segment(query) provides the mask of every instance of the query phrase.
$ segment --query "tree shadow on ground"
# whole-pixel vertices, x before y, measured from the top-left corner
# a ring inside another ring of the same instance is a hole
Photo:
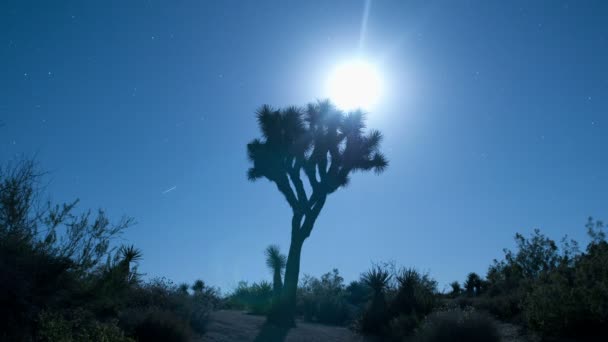
[[[277,326],[269,323],[265,323],[253,342],[283,342],[287,335],[290,328]]]

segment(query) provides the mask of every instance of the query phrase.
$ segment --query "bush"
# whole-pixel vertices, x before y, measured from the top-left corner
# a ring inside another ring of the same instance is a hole
[[[44,342],[71,342],[88,341],[111,342],[133,342],[133,340],[124,336],[123,331],[119,329],[115,322],[103,323],[96,320],[92,313],[81,310],[75,311],[66,316],[55,312],[42,311],[39,316],[37,340]]]
[[[185,325],[194,332],[200,334],[204,333],[209,320],[209,315],[219,302],[216,290],[203,285],[191,294],[185,292],[177,286],[163,278],[156,278],[147,283],[132,288],[129,292],[129,298],[127,302],[127,308],[121,312],[119,324],[129,334],[136,334],[137,327],[149,316],[153,318],[157,316],[168,318],[169,323],[178,318],[181,325]]]
[[[430,278],[429,274],[422,274],[413,268],[402,270],[397,277],[398,287],[396,297],[392,300],[390,310],[393,317],[403,314],[408,315],[412,314],[416,315],[420,318],[422,318],[431,312],[437,304],[437,282]]]
[[[74,213],[77,201],[60,205],[54,205],[41,199],[44,194],[40,188],[41,176],[32,161],[25,161],[0,169],[0,277],[0,338],[8,340],[29,340],[38,333],[38,329],[45,328],[48,334],[55,329],[71,329],[69,316],[73,310],[80,308],[97,316],[103,321],[105,314],[94,304],[109,301],[106,292],[97,292],[95,285],[104,282],[111,285],[116,294],[126,284],[110,282],[105,271],[116,266],[110,262],[115,255],[110,243],[133,222],[126,217],[116,224],[111,223],[101,209],[96,216],[88,212],[80,215]]]
[[[319,279],[309,276],[304,277],[298,289],[298,293],[297,312],[303,315],[305,320],[310,321],[314,321],[325,324],[340,325],[347,323],[353,319],[356,308],[347,302],[347,296],[349,295],[343,283],[343,279],[339,274],[338,269],[334,270],[323,275]]]
[[[524,315],[529,326],[547,336],[567,336],[579,338],[608,338],[608,332],[605,328],[608,320],[608,243],[604,241],[590,243],[587,252],[580,256],[572,267],[564,266],[536,282],[524,300]]]
[[[420,323],[420,319],[417,315],[413,314],[400,314],[400,315],[392,319],[389,324],[388,329],[385,333],[390,340],[397,341],[402,341],[407,338],[411,336],[415,330],[419,327]]]
[[[273,295],[274,294],[272,285],[269,282],[264,281],[250,285],[245,282],[240,282],[235,290],[228,297],[226,304],[228,308],[248,310],[250,314],[261,315],[265,315],[269,313],[272,305]]]
[[[168,332],[165,336],[179,337],[185,331],[203,332],[210,312],[219,302],[216,289],[205,287],[202,281],[192,296],[165,281],[154,281],[142,285],[137,269],[137,262],[142,253],[133,246],[115,249],[112,242],[133,220],[126,218],[113,225],[102,210],[95,216],[89,212],[79,215],[74,213],[77,201],[56,206],[40,200],[40,173],[36,171],[32,162],[23,162],[7,168],[0,168],[0,304],[0,341],[129,341],[123,331],[129,336],[142,335],[141,326],[146,325]],[[162,313],[150,315],[157,311]]]
[[[190,340],[192,333],[188,324],[183,319],[172,312],[160,310],[151,310],[146,315],[143,320],[136,325],[134,334],[137,340],[141,342],[162,341],[186,342]]]
[[[423,342],[447,342],[452,341],[487,342],[500,341],[500,335],[495,323],[492,319],[473,310],[450,309],[452,310],[434,312],[426,318],[416,336],[416,340]]]

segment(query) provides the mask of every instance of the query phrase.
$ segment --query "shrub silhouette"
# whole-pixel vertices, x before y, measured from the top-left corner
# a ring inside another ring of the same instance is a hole
[[[250,314],[263,315],[268,314],[272,305],[273,293],[273,288],[271,284],[265,281],[258,283],[254,283],[250,285],[246,282],[241,281],[238,285],[236,289],[228,296],[227,305],[230,308],[248,310]]]
[[[372,131],[365,135],[364,114],[360,111],[345,113],[336,109],[328,100],[308,105],[305,109],[291,107],[281,110],[275,110],[268,106],[262,106],[256,114],[262,138],[251,141],[247,146],[248,158],[253,165],[248,171],[248,177],[251,182],[264,177],[274,183],[285,198],[292,210],[291,233],[291,242],[287,260],[282,292],[280,300],[269,317],[269,321],[286,326],[293,326],[302,246],[311,233],[315,223],[326,201],[327,196],[348,183],[352,172],[374,170],[378,173],[382,172],[388,165],[386,158],[378,151],[382,136],[380,132]],[[302,173],[307,179],[311,193],[307,194],[302,178]]]
[[[94,297],[89,305],[93,310],[98,303],[111,301],[106,292],[94,293],[102,279],[107,285],[118,286],[115,291],[119,293],[125,282],[112,282],[108,275],[117,272],[105,272],[113,266],[108,262],[114,255],[109,243],[133,222],[127,217],[115,224],[111,223],[102,210],[94,217],[90,212],[80,215],[74,213],[77,201],[68,204],[56,205],[41,201],[42,191],[37,187],[42,176],[32,161],[23,161],[0,168],[0,276],[0,339],[11,340],[31,339],[40,327],[38,323],[43,310],[49,315],[64,316],[57,311],[67,311],[88,303],[87,298]]]
[[[468,296],[477,296],[481,294],[482,288],[482,280],[480,276],[476,273],[472,272],[467,275],[467,278],[464,284],[465,291]]]
[[[523,302],[524,315],[529,326],[547,336],[566,336],[591,340],[608,338],[608,332],[605,328],[608,321],[608,274],[608,244],[605,240],[602,222],[589,234],[592,239],[585,252],[573,258],[573,262],[563,262],[552,271],[542,274],[532,286],[530,291],[526,295]]]
[[[457,281],[453,281],[455,282],[450,283],[451,293],[450,291],[449,295],[454,298],[459,296],[462,292],[462,288],[459,282]]]
[[[116,239],[134,220],[125,217],[113,225],[101,209],[96,216],[88,212],[79,215],[75,213],[77,201],[61,205],[39,200],[44,194],[39,187],[42,175],[30,160],[0,168],[0,304],[0,341],[131,341],[130,337],[135,336],[137,324],[142,323],[144,314],[154,309],[163,310],[180,320],[181,324],[197,332],[203,332],[208,314],[219,302],[217,292],[209,288],[192,296],[172,286],[158,284],[154,282],[142,283],[136,267],[143,254],[133,246],[114,248]]]
[[[416,336],[416,341],[425,342],[448,342],[452,341],[457,342],[461,341],[476,342],[497,342],[501,340],[499,332],[493,320],[473,310],[450,309],[450,310],[434,312],[426,318],[420,330]]]
[[[314,321],[321,323],[339,325],[347,323],[353,319],[356,309],[348,303],[347,296],[348,294],[343,283],[344,279],[340,276],[338,269],[332,271],[322,275],[320,279],[305,275],[298,290],[298,295],[297,312],[303,314],[305,320]]]
[[[422,320],[433,310],[436,305],[437,289],[437,282],[431,278],[428,274],[422,274],[413,268],[400,269],[396,277],[398,286],[394,297],[390,302],[389,308],[390,320],[390,335],[403,337],[412,335],[414,331]]]
[[[135,336],[137,341],[146,342],[162,342],[166,341],[187,342],[191,340],[191,330],[187,323],[170,311],[151,310],[135,328]]]
[[[358,325],[359,330],[366,334],[379,334],[383,332],[388,322],[389,316],[388,307],[386,299],[386,291],[389,287],[389,283],[392,277],[390,273],[387,269],[380,266],[374,266],[361,276],[361,281],[369,287],[372,291],[372,298],[367,308],[363,313]]]

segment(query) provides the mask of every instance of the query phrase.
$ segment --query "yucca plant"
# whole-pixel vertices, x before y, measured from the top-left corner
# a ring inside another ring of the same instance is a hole
[[[392,302],[390,311],[392,316],[407,315],[412,315],[417,321],[422,320],[425,316],[431,312],[435,305],[437,288],[437,282],[431,278],[428,274],[422,274],[414,268],[406,268],[401,270],[396,277],[398,285],[397,294]]]
[[[127,283],[132,283],[137,281],[139,276],[136,271],[136,267],[131,267],[132,262],[136,264],[141,260],[143,256],[141,251],[132,245],[126,246],[122,245],[117,253],[120,257],[119,267],[123,276],[126,278]]]
[[[285,198],[292,210],[291,231],[291,242],[286,264],[285,275],[280,303],[269,319],[280,325],[293,326],[301,255],[303,243],[310,235],[329,194],[348,184],[352,172],[373,170],[377,173],[383,172],[389,163],[379,149],[383,134],[374,130],[365,134],[365,115],[360,110],[346,113],[336,109],[328,100],[310,104],[306,108],[290,107],[279,111],[266,105],[257,110],[257,118],[262,138],[251,141],[247,146],[248,158],[253,165],[248,171],[248,179],[252,181],[265,178],[274,183]],[[311,192],[307,193],[304,183],[307,179]],[[302,174],[306,178],[303,182]]]
[[[279,296],[282,288],[282,274],[286,264],[286,256],[280,253],[280,248],[276,245],[271,245],[266,248],[265,252],[266,258],[266,264],[273,274],[273,290],[275,296]]]
[[[189,293],[188,291],[190,287],[189,284],[185,283],[181,283],[178,287],[178,291],[183,294],[186,295],[190,294]]]
[[[373,290],[374,295],[382,294],[387,289],[389,284],[392,277],[389,271],[379,266],[375,266],[373,267],[362,275],[362,282]]]
[[[368,271],[362,274],[361,281],[372,290],[373,294],[371,301],[363,314],[359,323],[359,328],[363,333],[370,334],[378,334],[382,332],[388,322],[388,315],[387,304],[385,294],[389,286],[392,276],[388,270],[380,266],[374,266]]]

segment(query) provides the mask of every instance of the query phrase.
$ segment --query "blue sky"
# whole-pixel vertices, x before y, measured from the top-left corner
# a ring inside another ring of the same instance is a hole
[[[228,291],[240,280],[271,279],[263,260],[263,249],[272,242],[288,249],[290,210],[274,186],[266,181],[248,183],[245,144],[259,135],[253,112],[264,102],[274,106],[299,105],[325,97],[325,80],[333,67],[360,54],[381,68],[386,88],[381,103],[370,111],[368,123],[386,134],[383,149],[392,163],[384,175],[356,174],[348,188],[331,195],[303,252],[301,272],[318,275],[337,267],[348,281],[355,278],[375,261],[391,261],[428,271],[443,284],[464,278],[469,271],[484,273],[493,258],[500,257],[502,248],[512,246],[512,235],[538,228],[557,239],[566,234],[585,241],[584,224],[588,215],[607,218],[608,114],[608,5],[601,1],[393,1],[372,1],[361,48],[362,1],[161,2],[3,1],[0,7],[0,147],[2,162],[21,156],[36,157],[41,167],[50,172],[49,192],[58,202],[80,197],[80,209],[104,207],[112,217],[131,215],[139,222],[123,236],[145,252],[140,269],[151,277],[164,276],[178,282],[201,278]]]

